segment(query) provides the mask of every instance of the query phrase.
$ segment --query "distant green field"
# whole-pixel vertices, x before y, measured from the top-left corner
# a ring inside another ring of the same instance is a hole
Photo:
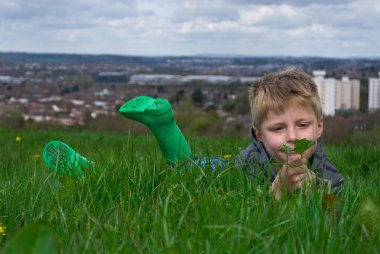
[[[170,168],[164,162],[157,144],[152,136],[126,136],[84,132],[79,133],[63,132],[10,131],[1,129],[0,137],[0,223],[6,228],[5,235],[0,235],[0,248],[6,246],[24,228],[38,222],[48,225],[55,238],[51,245],[57,244],[59,253],[279,253],[379,253],[380,247],[379,231],[380,171],[380,146],[354,147],[326,147],[326,151],[332,160],[345,176],[346,184],[336,205],[323,201],[323,191],[316,191],[306,198],[299,195],[277,203],[268,194],[268,186],[262,186],[235,167],[229,165],[220,171],[202,170],[195,163],[180,174],[181,168]],[[39,157],[45,144],[51,140],[61,140],[96,163],[96,172],[86,171],[83,177],[76,178],[49,172]],[[189,139],[193,151],[202,156],[219,156],[236,154],[249,143],[249,139],[197,137]],[[51,241],[46,238],[43,243],[49,245]],[[21,141],[17,142],[15,137],[20,137]],[[24,243],[30,241],[25,237]]]

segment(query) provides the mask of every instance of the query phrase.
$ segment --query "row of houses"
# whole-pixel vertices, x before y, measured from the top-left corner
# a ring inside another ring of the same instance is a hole
[[[344,76],[340,79],[326,77],[326,71],[322,70],[315,70],[313,73],[313,79],[317,85],[322,105],[323,114],[333,116],[339,111],[352,111],[359,110],[360,96],[360,81],[356,79],[351,79],[347,76]],[[236,77],[217,75],[189,75],[185,76],[177,75],[155,74],[136,74],[130,76],[129,83],[140,85],[135,87],[143,88],[145,84],[166,85],[190,82],[195,81],[202,81],[215,84],[226,84],[234,82],[239,82],[243,84],[250,84],[260,77]],[[100,91],[93,91],[95,96],[82,100],[78,98],[72,98],[72,104],[80,109],[85,103],[89,107],[85,101],[91,101],[94,107],[112,111],[108,109],[109,105],[102,105],[106,102],[96,100],[97,97],[107,97],[111,98],[111,105],[115,94],[110,94],[110,90],[104,89]],[[380,73],[378,78],[369,78],[368,111],[380,110]],[[54,98],[54,96],[43,96],[43,89],[39,88],[33,94],[42,96],[40,103],[45,103],[44,100]],[[0,80],[7,83],[11,81],[16,85],[21,81],[8,76],[0,76]],[[31,93],[29,96],[18,96],[19,101],[13,103],[28,104],[25,98],[33,97]],[[123,73],[98,73],[102,76],[117,76]],[[9,100],[10,104],[14,101]],[[48,90],[45,94],[49,94]],[[61,103],[56,104],[60,105]]]
[[[17,84],[22,84],[20,83],[24,82],[24,78],[15,77],[4,75],[0,75],[0,83]]]
[[[28,91],[12,96],[5,100],[0,100],[0,108],[5,112],[0,112],[0,116],[6,112],[18,112],[22,113],[23,119],[26,121],[41,122],[54,122],[66,126],[82,125],[85,123],[86,119],[95,118],[100,115],[115,115],[116,113],[117,105],[122,103],[116,93],[106,88],[101,90],[94,88],[84,93],[79,92],[63,95],[49,93],[47,94],[37,90],[32,94]],[[18,85],[19,90],[23,88]],[[35,94],[40,96],[32,96]]]

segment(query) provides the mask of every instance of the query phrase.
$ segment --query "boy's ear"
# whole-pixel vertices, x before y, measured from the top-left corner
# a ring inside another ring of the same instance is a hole
[[[252,128],[257,139],[258,140],[261,142],[262,142],[262,135],[260,131],[254,126]]]
[[[322,135],[323,131],[323,126],[324,128],[323,121],[323,117],[321,117],[318,123],[317,128],[317,136],[318,138]]]

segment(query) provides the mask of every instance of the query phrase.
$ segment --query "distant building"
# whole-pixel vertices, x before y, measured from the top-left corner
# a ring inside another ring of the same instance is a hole
[[[336,88],[335,90],[336,84],[336,80],[332,78],[325,78],[326,72],[321,70],[315,70],[317,71],[313,71],[314,81],[316,83],[321,102],[323,114],[325,115],[329,115],[334,116],[335,114],[335,110]]]
[[[379,78],[369,78],[369,85],[368,104],[368,108],[369,112],[375,111],[380,109],[380,71],[379,73]]]
[[[337,80],[336,83],[336,94],[335,109],[340,110],[359,110],[360,90],[360,81],[358,80],[350,80],[348,76],[343,76],[341,80]]]
[[[135,74],[130,77],[130,79],[129,83],[132,84],[144,85],[149,84],[159,85],[176,84],[180,78],[180,76],[178,75],[164,74]]]
[[[20,84],[25,81],[24,80],[23,78],[19,78],[8,76],[6,76],[0,75],[0,83],[11,84]]]
[[[247,84],[251,84],[260,79],[260,77],[240,77],[239,79],[240,83]]]
[[[235,82],[239,82],[243,84],[251,84],[257,80],[261,77],[237,77],[222,75],[186,75],[186,76],[166,74],[135,74],[130,76],[129,84],[146,85],[177,85],[197,81],[202,81],[207,83],[216,84],[229,84]]]
[[[325,78],[326,72],[322,70],[317,70],[313,71],[314,81],[316,83],[322,106],[322,110],[324,115],[329,115],[334,116],[336,110],[359,110],[360,90],[360,80],[350,80],[348,76],[343,76],[341,80],[337,80],[333,78]]]
[[[185,76],[182,78],[182,82],[187,83],[185,82],[198,81],[203,81],[216,84],[217,83],[230,83],[234,81],[234,78],[230,76],[216,75],[187,75],[189,76]]]
[[[126,74],[122,72],[99,72],[94,78],[96,82],[103,83],[124,83],[128,82],[128,78]]]

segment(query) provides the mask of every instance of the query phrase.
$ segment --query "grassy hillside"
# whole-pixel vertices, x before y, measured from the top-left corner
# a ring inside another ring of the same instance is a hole
[[[0,134],[0,219],[6,235],[0,235],[0,248],[4,247],[25,227],[41,221],[50,226],[60,253],[250,253],[376,253],[380,248],[379,232],[380,170],[380,146],[356,147],[327,147],[326,151],[345,177],[346,185],[337,202],[326,201],[325,193],[317,190],[307,198],[295,196],[286,201],[276,202],[268,195],[268,186],[263,187],[233,166],[228,166],[220,171],[201,170],[195,163],[182,174],[179,168],[171,168],[165,165],[155,140],[150,136],[123,136],[104,133],[89,133],[12,131],[2,129]],[[40,157],[44,145],[51,140],[61,140],[96,162],[96,172],[87,171],[83,177],[77,178],[48,172]],[[248,139],[216,139],[198,137],[189,139],[192,149],[202,156],[217,156],[236,154],[249,143]]]

